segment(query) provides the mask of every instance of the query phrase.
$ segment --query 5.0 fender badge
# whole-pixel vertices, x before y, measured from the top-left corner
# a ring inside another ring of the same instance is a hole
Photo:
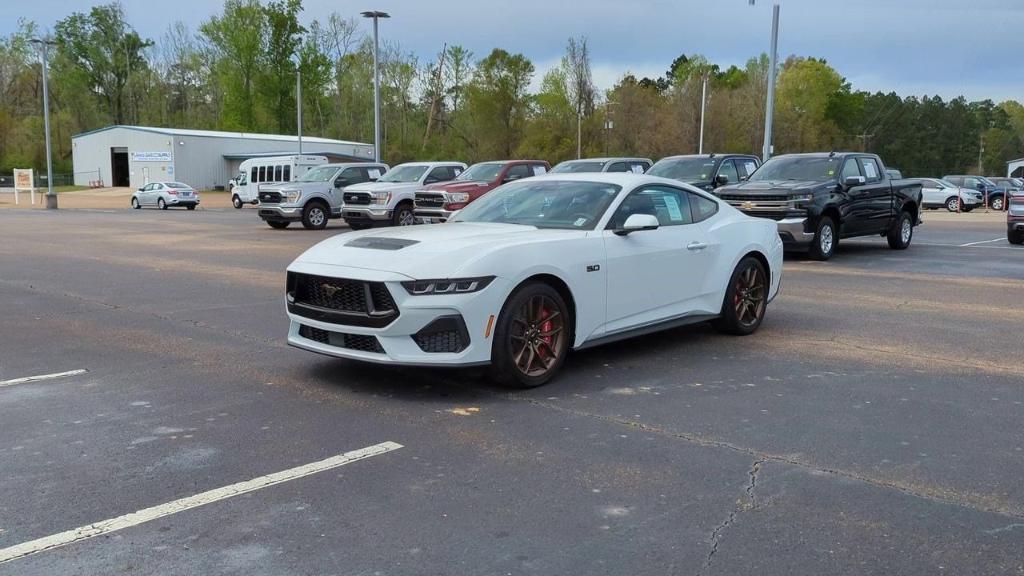
[[[594,264],[596,265],[589,265],[586,267],[586,271],[589,272],[596,272],[600,270],[600,265]]]

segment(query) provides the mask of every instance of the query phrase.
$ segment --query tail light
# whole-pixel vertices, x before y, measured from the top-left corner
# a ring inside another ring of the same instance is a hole
[[[177,196],[178,195],[178,191],[176,190],[170,190],[167,192],[171,195]]]

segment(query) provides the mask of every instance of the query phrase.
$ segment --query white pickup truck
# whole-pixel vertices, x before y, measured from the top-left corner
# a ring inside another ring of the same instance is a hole
[[[466,164],[458,162],[412,162],[396,166],[374,182],[351,185],[344,190],[342,216],[351,229],[363,229],[378,225],[391,226],[402,226],[414,224],[413,209],[414,194],[426,185],[454,180],[458,176],[466,169]]]

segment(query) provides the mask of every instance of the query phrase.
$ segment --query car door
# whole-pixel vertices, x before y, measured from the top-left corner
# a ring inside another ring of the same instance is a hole
[[[147,204],[152,205],[156,205],[162,193],[163,185],[159,183],[152,184],[149,192],[147,196]]]
[[[888,228],[893,206],[893,202],[891,182],[875,158],[868,156],[861,156],[858,160],[866,180],[862,193],[867,197],[865,231],[870,232],[879,232]]]
[[[945,199],[943,194],[944,190],[943,186],[938,181],[927,179],[921,180],[922,188],[922,203],[926,206],[935,206],[943,204]]]
[[[715,176],[712,180],[712,186],[716,188],[722,185],[718,181],[718,177],[723,175],[729,179],[724,185],[734,184],[739,183],[739,178],[738,171],[734,162],[733,159],[724,159],[721,163]]]
[[[840,207],[843,234],[854,234],[863,232],[867,229],[870,210],[870,196],[866,184],[849,187],[844,186],[848,177],[864,177],[861,166],[856,157],[849,157],[844,162],[840,174],[841,193],[845,197]]]
[[[711,257],[706,234],[700,225],[694,223],[686,190],[664,185],[647,185],[631,192],[616,209],[607,227],[602,233],[606,250],[607,305],[605,333],[612,334],[677,318],[692,312],[701,294]],[[631,214],[650,214],[658,217],[659,229],[634,232],[624,236],[615,233]]]

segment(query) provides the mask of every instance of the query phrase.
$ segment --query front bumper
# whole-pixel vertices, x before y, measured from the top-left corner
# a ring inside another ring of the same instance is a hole
[[[259,217],[264,220],[283,221],[299,221],[302,217],[302,206],[285,205],[275,204],[260,204],[258,211]]]
[[[399,283],[411,279],[399,274],[336,266],[309,264],[298,264],[289,269],[293,272],[368,282],[384,282],[400,313],[387,325],[379,328],[326,322],[288,311],[290,323],[287,344],[309,351],[335,357],[382,364],[413,366],[468,366],[489,364],[491,356],[491,337],[488,328],[491,316],[497,317],[510,287],[507,281],[497,278],[481,291],[467,294],[412,296]],[[433,330],[459,331],[461,325],[463,349],[456,352],[429,352],[431,344],[426,343]],[[326,338],[322,331],[332,333]]]
[[[345,220],[366,221],[388,221],[392,219],[393,215],[393,211],[385,208],[353,208],[345,207],[342,212],[342,216]]]
[[[442,209],[416,209],[414,212],[414,216],[417,222],[429,224],[434,223],[445,223],[455,211],[451,211]]]
[[[777,221],[779,235],[785,245],[802,245],[811,244],[816,233],[807,231],[809,222],[807,218],[797,217],[799,218],[787,218]]]

